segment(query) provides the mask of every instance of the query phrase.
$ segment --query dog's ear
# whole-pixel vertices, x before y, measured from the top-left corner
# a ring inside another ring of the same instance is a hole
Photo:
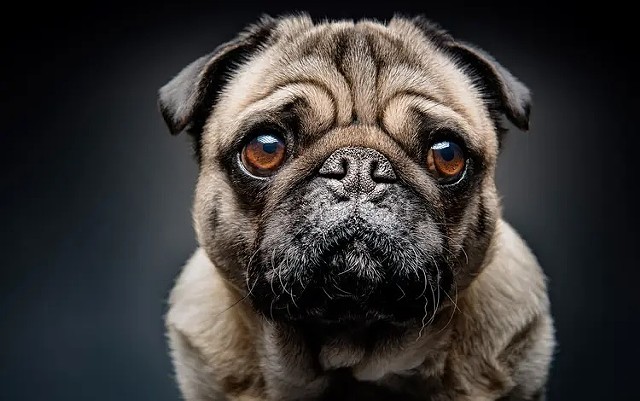
[[[469,69],[471,74],[475,76],[488,91],[488,96],[515,126],[524,131],[528,130],[531,101],[531,95],[529,89],[491,56],[479,48],[463,42],[457,41],[450,44],[450,50],[457,55],[460,63]]]
[[[160,89],[158,103],[163,117],[170,131],[174,135],[186,130],[195,135],[200,130],[217,99],[220,92],[229,78],[230,73],[234,65],[249,57],[260,49],[270,38],[277,23],[276,19],[266,16],[257,23],[250,26],[233,40],[221,45],[211,53],[198,59],[186,67],[169,82]]]
[[[482,89],[491,111],[498,111],[502,113],[517,127],[522,130],[528,130],[531,101],[531,95],[529,89],[517,79],[491,56],[482,50],[472,45],[456,40],[436,24],[423,17],[416,17],[412,21],[427,37],[441,49],[451,55],[454,59],[474,80]]]

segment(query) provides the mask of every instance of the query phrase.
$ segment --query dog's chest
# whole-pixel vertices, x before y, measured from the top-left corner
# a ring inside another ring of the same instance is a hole
[[[319,400],[324,401],[388,401],[395,400],[418,401],[430,401],[433,395],[437,394],[440,387],[440,381],[433,378],[426,378],[417,372],[411,372],[401,375],[390,375],[379,381],[375,382],[357,381],[348,371],[334,373],[329,381],[328,387]]]

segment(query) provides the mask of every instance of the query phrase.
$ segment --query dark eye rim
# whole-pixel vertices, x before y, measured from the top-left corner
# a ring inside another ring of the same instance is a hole
[[[271,125],[261,125],[250,130],[245,134],[239,144],[236,154],[236,158],[237,164],[242,172],[252,178],[262,180],[268,180],[276,174],[288,160],[290,155],[290,152],[288,148],[288,144],[287,135],[282,132],[283,131],[281,127],[275,127]],[[243,153],[247,145],[253,140],[262,135],[269,135],[279,139],[283,144],[285,152],[283,162],[274,170],[268,174],[262,175],[258,175],[248,169],[243,160]]]

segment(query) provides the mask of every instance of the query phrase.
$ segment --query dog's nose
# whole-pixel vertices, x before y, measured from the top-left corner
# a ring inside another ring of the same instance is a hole
[[[369,194],[384,183],[390,183],[396,181],[397,177],[389,160],[381,153],[371,148],[357,147],[345,147],[337,150],[328,157],[322,166],[319,171],[320,176],[337,180],[341,183],[345,195]]]

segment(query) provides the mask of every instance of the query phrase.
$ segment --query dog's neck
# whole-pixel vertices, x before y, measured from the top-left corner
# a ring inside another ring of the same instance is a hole
[[[266,385],[278,396],[278,388],[286,388],[289,394],[294,387],[300,390],[296,397],[311,398],[327,389],[336,375],[347,376],[362,382],[377,382],[393,375],[409,375],[413,373],[420,373],[424,376],[437,376],[444,368],[448,338],[451,332],[451,308],[444,307],[430,325],[424,327],[420,324],[403,326],[380,322],[363,325],[348,324],[342,325],[331,325],[311,323],[296,324],[278,323],[262,320],[262,337],[259,345]]]

